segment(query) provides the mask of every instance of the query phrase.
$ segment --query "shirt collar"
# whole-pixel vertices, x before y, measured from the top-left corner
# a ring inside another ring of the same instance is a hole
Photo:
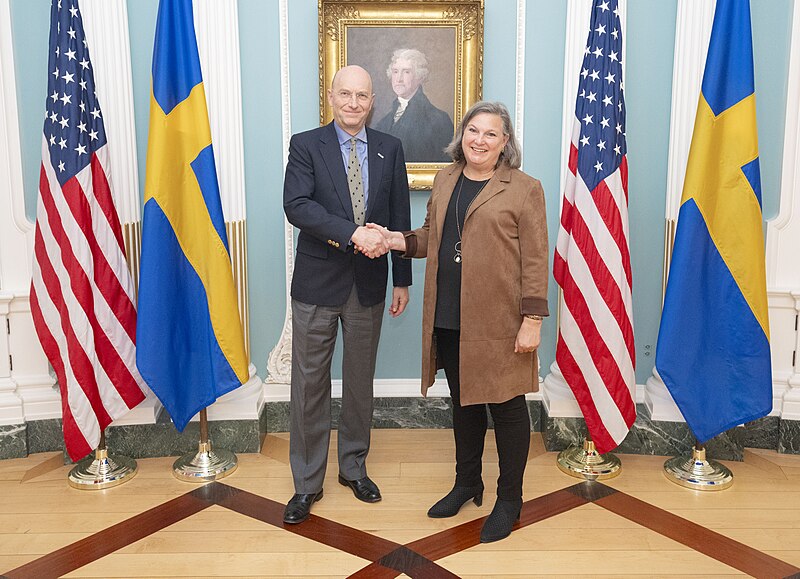
[[[337,135],[338,141],[341,146],[348,142],[353,136],[348,133],[341,128],[335,121],[333,124]],[[362,128],[355,136],[356,139],[361,141],[367,144],[367,137],[366,128],[362,126]]]

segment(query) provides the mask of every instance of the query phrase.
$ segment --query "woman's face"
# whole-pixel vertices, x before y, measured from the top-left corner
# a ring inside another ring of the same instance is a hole
[[[465,128],[462,139],[462,147],[467,164],[471,168],[487,171],[495,168],[504,147],[508,140],[508,136],[503,134],[503,124],[500,116],[492,113],[481,113],[476,115],[470,120]]]

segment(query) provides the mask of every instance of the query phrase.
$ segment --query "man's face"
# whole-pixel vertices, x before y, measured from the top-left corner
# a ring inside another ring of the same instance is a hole
[[[415,66],[408,60],[400,58],[395,61],[391,68],[391,79],[393,89],[397,96],[402,98],[409,99],[414,95],[421,83],[416,77]]]
[[[373,104],[374,98],[371,79],[368,73],[360,67],[349,66],[342,69],[337,73],[332,84],[332,88],[328,90],[328,99],[333,111],[334,120],[343,130],[352,135],[356,135],[364,126]]]

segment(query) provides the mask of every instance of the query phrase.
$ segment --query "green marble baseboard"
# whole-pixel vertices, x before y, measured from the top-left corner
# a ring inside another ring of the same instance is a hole
[[[413,397],[400,397],[396,398],[375,398],[372,428],[400,428],[423,429],[452,428],[452,417],[449,397],[433,397],[429,398]],[[289,432],[289,401],[283,402],[267,402],[266,409],[267,432]],[[542,428],[541,411],[541,402],[537,400],[529,400],[528,405],[531,421],[531,431],[540,432]],[[331,400],[331,416],[332,428],[336,429],[341,408],[341,399],[337,398]],[[489,415],[489,422],[491,428],[491,415]]]
[[[106,442],[110,453],[123,455],[132,458],[142,458],[180,455],[197,450],[199,439],[199,422],[191,422],[181,434],[177,431],[167,417],[153,424],[118,426],[109,427],[106,431]],[[24,457],[34,453],[63,451],[66,463],[70,462],[64,450],[61,419],[37,420],[22,425],[0,426],[0,459]],[[265,407],[258,420],[226,420],[209,422],[209,436],[214,446],[227,449],[237,453],[259,453],[266,432],[267,416]]]
[[[800,421],[788,420],[780,420],[779,429],[778,452],[788,454],[800,454]]]
[[[199,437],[199,425],[195,422],[189,424],[183,433],[178,433],[167,417],[162,416],[156,424],[110,427],[107,432],[107,442],[110,452],[137,458],[178,456],[196,449]],[[742,460],[744,448],[777,449],[780,453],[800,454],[800,421],[788,421],[770,416],[727,431],[707,443],[709,457],[724,460]],[[266,432],[289,432],[289,402],[268,402],[264,407],[258,420],[211,421],[208,425],[213,445],[239,453],[259,452]],[[376,398],[373,416],[373,428],[452,428],[450,398],[399,397],[395,398]],[[652,421],[644,405],[637,405],[638,416],[634,427],[618,449],[620,453],[645,454],[670,456],[689,453],[694,439],[684,423]],[[60,419],[49,419],[18,425],[0,426],[0,459],[25,457],[30,454],[64,450]],[[539,400],[529,400],[532,432],[542,432],[546,450],[560,451],[572,444],[581,444],[585,433],[583,418],[550,418]],[[341,399],[332,399],[332,425],[336,428],[341,405]]]
[[[26,448],[27,424],[18,424],[16,425],[8,425],[0,426],[0,459],[21,458],[27,456]]]
[[[695,441],[688,426],[684,423],[660,421],[652,421],[645,404],[637,404],[637,419],[628,435],[615,451],[624,454],[638,454],[672,456],[690,453]],[[743,460],[744,447],[757,448],[777,448],[779,419],[769,416],[729,430],[706,442],[708,457],[713,459],[739,461]],[[542,415],[545,447],[550,451],[560,451],[574,444],[581,445],[587,431],[583,418],[550,418],[543,406]],[[800,444],[800,435],[796,441]]]

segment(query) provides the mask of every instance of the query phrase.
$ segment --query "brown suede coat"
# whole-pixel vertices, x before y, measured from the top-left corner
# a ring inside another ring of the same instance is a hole
[[[460,363],[461,405],[504,402],[518,395],[538,390],[538,368],[535,353],[514,353],[514,345],[524,314],[547,315],[548,249],[544,194],[540,182],[520,171],[501,165],[468,210],[462,232],[462,277],[461,300]],[[406,234],[407,257],[427,257],[424,291],[422,331],[422,393],[424,397],[434,380],[438,364],[433,326],[437,294],[437,277],[440,242],[446,212],[453,190],[464,167],[463,162],[443,168],[435,177],[425,221],[421,228]]]

